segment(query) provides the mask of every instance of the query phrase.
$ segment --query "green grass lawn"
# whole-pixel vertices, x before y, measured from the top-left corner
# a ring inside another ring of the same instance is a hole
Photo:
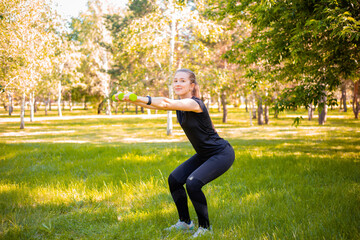
[[[141,115],[137,117],[87,118],[82,119],[56,120],[47,119],[27,122],[24,130],[19,129],[19,122],[0,122],[0,239],[187,239],[191,233],[167,233],[164,229],[177,221],[177,213],[167,186],[167,177],[175,167],[195,153],[175,120],[173,136],[166,136],[166,117],[148,118]],[[282,113],[278,119],[271,118],[268,126],[250,126],[248,114],[242,110],[230,109],[228,124],[221,123],[221,113],[211,112],[217,131],[234,146],[236,157],[234,164],[226,174],[205,186],[203,190],[208,199],[210,220],[213,227],[213,239],[360,239],[360,120],[354,120],[351,112],[343,113],[336,110],[330,111],[326,126],[318,126],[316,119],[310,122],[304,119],[298,127],[292,127],[293,119],[290,115],[307,113]],[[197,222],[195,212],[189,200],[191,217]]]

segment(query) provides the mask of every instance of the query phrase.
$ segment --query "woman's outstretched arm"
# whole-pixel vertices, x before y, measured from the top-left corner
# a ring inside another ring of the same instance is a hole
[[[124,101],[126,101],[147,108],[161,110],[170,110],[191,111],[199,113],[203,111],[202,110],[200,106],[197,102],[192,99],[188,98],[189,99],[173,100],[168,98],[162,97],[152,97],[151,100],[151,105],[147,105],[149,99],[148,97],[144,97],[138,96],[136,101],[130,101],[129,96],[131,94],[126,94],[124,97]]]
[[[125,101],[131,103],[132,103],[138,106],[154,110],[158,110],[160,109],[153,106],[145,104],[145,103],[133,101]]]

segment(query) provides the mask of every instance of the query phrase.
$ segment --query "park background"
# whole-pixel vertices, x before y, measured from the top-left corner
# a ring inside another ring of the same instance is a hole
[[[121,7],[115,7],[98,0],[89,1],[86,8],[76,16],[65,18],[56,12],[52,2],[44,1],[0,0],[0,102],[3,107],[0,111],[0,212],[1,216],[0,237],[4,239],[182,239],[192,236],[187,233],[168,233],[162,230],[177,221],[177,214],[167,187],[167,177],[174,168],[193,154],[193,150],[171,112],[146,110],[124,103],[112,102],[111,95],[119,91],[132,91],[139,95],[174,97],[171,84],[174,70],[184,67],[196,72],[201,89],[201,97],[207,105],[217,131],[233,145],[236,153],[236,160],[229,172],[204,188],[209,204],[210,216],[214,231],[212,239],[360,239],[359,111],[360,5],[359,1],[214,1],[164,1],[134,0]]]

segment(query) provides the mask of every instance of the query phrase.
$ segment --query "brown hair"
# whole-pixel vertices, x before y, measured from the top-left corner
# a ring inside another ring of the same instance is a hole
[[[190,79],[190,83],[194,83],[195,85],[195,86],[192,92],[192,95],[198,98],[200,98],[200,89],[199,85],[196,80],[196,77],[194,72],[188,69],[182,68],[184,69],[178,69],[175,73],[175,74],[179,72],[183,72],[188,73],[189,79]]]

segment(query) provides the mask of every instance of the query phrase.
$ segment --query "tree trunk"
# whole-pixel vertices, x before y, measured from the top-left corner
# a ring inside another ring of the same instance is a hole
[[[253,118],[253,111],[252,107],[253,105],[251,104],[253,96],[253,91],[249,96],[249,112],[250,122],[250,126],[253,126],[252,120]]]
[[[34,99],[34,113],[37,113],[38,107],[38,102],[36,97],[34,96],[33,95]]]
[[[314,109],[312,102],[310,105],[309,103],[308,110],[308,120],[311,121],[313,117]]]
[[[171,15],[171,21],[170,25],[171,29],[170,36],[170,52],[169,67],[170,73],[168,85],[169,93],[169,98],[173,100],[173,89],[172,78],[173,73],[172,68],[173,70],[174,56],[175,41],[176,29],[176,15],[175,17],[176,12],[174,11],[176,11],[173,0],[170,1]],[[167,135],[169,136],[173,134],[173,132],[172,111],[167,111]]]
[[[265,124],[268,125],[269,123],[269,108],[267,104],[265,104],[265,112],[264,116],[265,120]]]
[[[239,104],[239,101],[237,95],[235,95],[235,97],[234,108],[238,108]]]
[[[47,110],[48,104],[48,100],[45,99],[44,101],[45,109],[45,116],[47,116]]]
[[[112,116],[110,115],[112,115],[111,110],[111,105],[109,96],[107,100],[106,111],[106,115]]]
[[[208,100],[206,106],[209,112],[210,108],[211,98],[210,92],[209,94],[208,92],[207,99]]]
[[[117,103],[115,103],[115,108],[114,108],[115,110],[115,114],[118,114],[118,110],[119,104]]]
[[[248,99],[249,98],[245,97],[245,107],[247,113],[248,111]]]
[[[49,111],[51,111],[51,94],[49,91],[48,97]]]
[[[275,92],[272,98],[272,102],[276,104],[277,106],[277,101],[278,103],[277,98],[277,92]],[[277,108],[275,108],[274,114],[274,118],[278,118],[279,113],[279,109]]]
[[[223,92],[221,94],[221,102],[223,109],[223,117],[222,122],[225,123],[227,122],[227,111],[226,94],[227,93]]]
[[[58,116],[61,117],[62,117],[61,102],[61,88],[62,90],[61,80],[59,80],[58,85],[58,105],[57,103],[58,107]]]
[[[84,97],[84,101],[83,102],[84,106],[84,110],[88,110],[87,104],[87,100],[85,95]]]
[[[319,125],[324,125],[326,121],[327,113],[327,105],[326,103],[327,99],[326,92],[325,94],[320,101],[319,108],[319,120],[318,118]]]
[[[275,109],[274,114],[274,118],[278,118],[279,112],[279,110],[277,109]]]
[[[252,107],[252,118],[255,119],[257,118],[256,113],[255,100],[255,96],[253,93],[252,99],[252,103],[251,101]]]
[[[11,94],[9,92],[8,96],[9,102],[9,106],[8,110],[9,112],[9,116],[11,116],[13,111],[13,99]]]
[[[138,114],[138,106],[136,104],[135,109],[135,113]]]
[[[264,124],[263,117],[263,108],[262,103],[262,99],[259,95],[258,102],[258,125],[262,125]]]
[[[70,90],[68,94],[69,99],[69,103],[70,113],[73,109],[72,96],[71,91]]]
[[[358,81],[354,83],[354,89],[353,100],[352,107],[353,105],[353,110],[355,118],[356,119],[358,119],[358,115],[360,110],[360,106],[358,98],[359,97],[358,95],[359,85],[359,81]]]
[[[218,98],[217,102],[218,104],[217,103],[218,107],[218,112],[221,112],[221,94],[218,94]]]
[[[104,101],[101,101],[98,106],[98,107],[97,111],[98,109],[97,113],[100,114],[101,114],[102,109],[103,107]]]
[[[31,91],[29,100],[30,108],[30,122],[33,122],[34,118],[34,93],[32,92]]]
[[[341,89],[342,93],[341,101],[342,99],[342,101],[340,105],[344,106],[343,107],[343,111],[346,112],[347,112],[347,102],[346,89],[346,85],[344,82]]]
[[[24,129],[25,127],[25,123],[24,119],[25,115],[25,93],[23,93],[23,95],[21,99],[21,104],[20,119],[20,129]]]
[[[253,126],[252,119],[253,119],[252,112],[252,105],[249,105],[250,109],[249,113],[250,119],[250,126]]]

